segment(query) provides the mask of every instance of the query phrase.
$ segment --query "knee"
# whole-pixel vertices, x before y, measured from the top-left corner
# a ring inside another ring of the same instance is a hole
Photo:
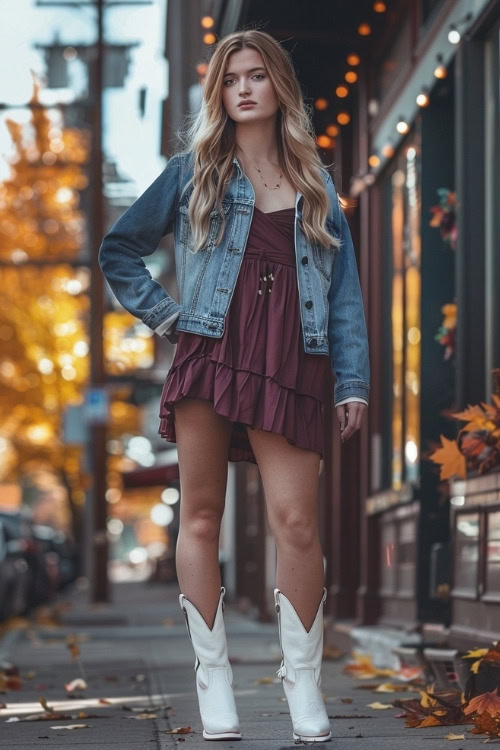
[[[318,538],[318,533],[317,524],[308,516],[301,512],[291,511],[281,517],[277,523],[274,530],[277,546],[284,545],[298,549],[307,550],[315,544]]]
[[[220,532],[220,528],[222,517],[222,511],[207,506],[201,507],[185,515],[182,522],[191,537],[200,541],[214,541],[218,539]]]

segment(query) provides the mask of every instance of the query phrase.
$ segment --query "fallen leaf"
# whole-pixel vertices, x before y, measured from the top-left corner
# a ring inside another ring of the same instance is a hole
[[[382,683],[375,688],[375,692],[390,693],[400,691],[408,691],[413,689],[406,684]]]
[[[341,702],[349,704],[353,702],[353,699],[349,698],[343,698],[342,697]]]
[[[467,715],[474,712],[480,715],[486,710],[493,717],[500,712],[500,696],[498,696],[498,687],[493,691],[484,693],[471,699],[468,704],[462,711]]]
[[[74,635],[68,635],[66,638],[66,644],[68,648],[73,659],[77,659],[80,654],[80,650],[78,644],[78,638]]]
[[[490,738],[500,737],[500,727],[495,717],[492,717],[489,712],[485,710],[482,714],[473,717],[475,728],[471,730],[471,734],[480,734],[487,733]]]
[[[86,681],[81,678],[77,678],[68,683],[64,685],[67,692],[72,692],[76,690],[86,690],[88,687]]]
[[[393,708],[393,704],[385,704],[377,701],[370,704],[367,704],[367,706],[373,709],[380,709],[380,710],[384,709]]]
[[[171,734],[186,734],[191,732],[192,730],[190,726],[186,726],[188,727],[178,727],[174,729],[170,730],[166,730],[166,733]]]
[[[99,699],[99,704],[110,705],[112,705],[112,702],[106,699],[102,698]]]
[[[438,717],[438,716],[433,715],[429,715],[418,725],[420,729],[421,728],[435,726],[440,726],[443,724],[442,723]],[[444,716],[444,711],[443,714]]]
[[[341,650],[334,646],[325,646],[323,649],[323,659],[328,660],[339,660],[344,656],[345,652],[341,651]]]
[[[444,739],[451,740],[464,740],[465,738],[465,734],[458,734],[448,733],[450,734],[446,735]]]
[[[52,726],[49,728],[56,730],[62,729],[69,730],[74,730],[79,729],[88,728],[91,726],[87,724],[71,724],[73,725],[56,726]]]
[[[279,681],[280,680],[275,680],[275,678],[271,677],[261,677],[263,678],[258,678],[257,681],[260,684],[272,684],[277,681]]]
[[[143,713],[132,716],[126,718],[137,720],[156,719],[158,714],[154,713]]]
[[[43,696],[40,696],[39,701],[43,708],[48,712],[53,712],[53,710],[48,704],[46,700]]]

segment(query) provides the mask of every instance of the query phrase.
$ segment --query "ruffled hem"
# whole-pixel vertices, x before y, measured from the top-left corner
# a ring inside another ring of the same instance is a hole
[[[224,363],[212,360],[209,354],[203,354],[183,361],[180,365],[171,367],[161,394],[158,434],[170,442],[176,442],[174,414],[174,404],[186,396],[211,401],[215,412],[229,419],[233,424],[228,460],[257,462],[247,435],[246,425],[281,434],[293,445],[318,452],[323,458],[323,403],[318,399],[282,386],[270,377],[234,368]]]

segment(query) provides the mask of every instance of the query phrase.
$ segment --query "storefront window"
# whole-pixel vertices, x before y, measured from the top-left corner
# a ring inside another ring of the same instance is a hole
[[[464,513],[457,514],[455,544],[454,588],[455,592],[475,595],[477,591],[477,583],[479,556],[479,514],[475,513],[468,514]]]
[[[392,397],[392,489],[400,490],[404,482],[415,482],[418,478],[420,431],[420,374],[421,342],[420,307],[421,298],[420,195],[418,160],[418,148],[412,142],[403,149],[390,180],[391,200],[392,289],[391,315],[392,369],[393,390]]]
[[[498,593],[500,590],[500,512],[492,512],[488,514],[488,527],[486,565],[486,591]]]

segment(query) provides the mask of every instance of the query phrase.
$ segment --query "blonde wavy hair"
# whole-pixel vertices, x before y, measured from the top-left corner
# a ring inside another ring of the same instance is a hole
[[[186,151],[194,153],[193,174],[185,189],[192,183],[193,189],[189,203],[188,216],[193,232],[193,253],[205,246],[210,232],[210,214],[216,206],[222,218],[216,243],[221,242],[226,222],[222,204],[226,185],[231,179],[236,151],[235,124],[226,112],[222,99],[223,80],[229,56],[233,53],[247,47],[259,51],[280,103],[276,119],[279,164],[288,179],[303,195],[302,228],[309,241],[327,249],[339,248],[340,240],[326,232],[325,223],[329,208],[329,198],[321,172],[323,166],[317,150],[311,116],[305,105],[292,62],[286,50],[268,33],[255,29],[232,32],[217,43],[207,66],[202,103],[198,113],[187,117],[187,127],[177,134]]]

